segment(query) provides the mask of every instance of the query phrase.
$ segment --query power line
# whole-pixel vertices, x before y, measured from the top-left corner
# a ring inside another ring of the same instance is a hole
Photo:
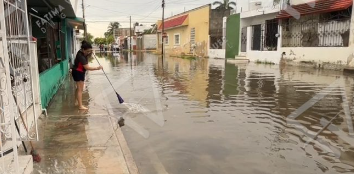
[[[152,13],[156,12],[156,10],[160,8],[160,5],[158,5],[154,10],[145,17],[138,20],[143,20],[149,17]]]
[[[156,0],[151,0],[153,1],[149,1],[144,3],[123,3],[124,4],[131,4],[135,6],[133,7],[142,6],[144,7],[141,9],[136,9],[136,11],[139,11],[145,8],[146,8],[147,5],[151,4],[151,5],[156,3]],[[115,1],[110,1],[106,0],[106,1],[111,2],[122,4],[122,3],[119,2]],[[124,11],[121,11],[125,13],[126,12],[130,11],[132,10],[128,10]]]
[[[119,23],[130,23],[130,21],[126,21],[112,20],[88,20],[85,22],[94,23],[109,22],[107,23],[114,21],[119,21]],[[156,21],[146,21],[140,22],[139,20],[139,23],[156,23]]]
[[[179,3],[180,4],[181,3],[185,3],[192,2],[201,1],[199,0],[186,0],[188,1],[182,0],[176,0],[172,1],[166,3],[168,4],[175,3]]]
[[[124,4],[140,5],[148,4],[149,3],[156,2],[156,0],[149,1],[144,3],[129,3],[121,2],[110,0],[104,0],[106,1],[115,3]]]
[[[125,14],[139,16],[146,17],[144,15],[140,15],[128,13],[123,12],[109,9],[103,8],[96,6],[91,6],[93,5],[89,6],[95,8],[109,11],[117,13]],[[160,18],[158,17],[151,17],[154,18]]]

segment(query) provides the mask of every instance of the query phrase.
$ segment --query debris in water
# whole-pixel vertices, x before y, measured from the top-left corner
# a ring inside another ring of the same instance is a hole
[[[118,121],[118,123],[119,127],[123,127],[125,125],[124,121],[125,121],[123,117],[120,117]]]

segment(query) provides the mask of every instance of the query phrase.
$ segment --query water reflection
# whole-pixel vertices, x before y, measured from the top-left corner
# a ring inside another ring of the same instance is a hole
[[[238,88],[239,88],[238,79],[238,67],[233,64],[227,63],[226,62],[225,69],[224,84],[223,95],[224,95],[226,99],[228,99],[233,96],[237,95],[239,93]]]
[[[167,108],[163,112],[166,123],[163,127],[154,125],[142,115],[137,114],[131,118],[151,133],[147,140],[127,126],[123,128],[127,140],[141,173],[160,173],[164,171],[171,173],[297,173],[347,173],[354,172],[354,146],[351,127],[353,127],[352,116],[346,116],[343,111],[339,117],[334,120],[331,126],[319,135],[318,142],[313,142],[304,149],[304,143],[310,139],[310,134],[314,135],[323,128],[323,119],[330,120],[345,106],[349,106],[353,110],[354,83],[352,77],[343,75],[338,72],[264,65],[236,65],[214,60],[200,59],[193,60],[169,57],[164,60],[156,56],[145,53],[122,53],[119,61],[115,56],[107,58],[110,65],[115,68],[113,73],[118,74],[122,77],[128,75],[121,72],[135,70],[139,76],[131,78],[131,82],[124,87],[125,92],[132,98],[151,91],[136,90],[153,86],[160,91],[162,104]],[[344,88],[338,87],[329,88],[332,92],[320,99],[293,120],[286,118],[339,78],[344,78]],[[147,105],[152,106],[153,100],[146,99]],[[328,149],[339,154],[328,153]]]

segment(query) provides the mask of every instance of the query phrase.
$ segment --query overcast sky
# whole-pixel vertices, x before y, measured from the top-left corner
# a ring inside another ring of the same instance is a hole
[[[120,27],[129,27],[129,16],[132,16],[132,23],[137,22],[148,25],[155,24],[157,20],[161,19],[162,11],[161,4],[162,0],[96,0],[85,0],[86,12],[85,12],[88,28],[88,32],[92,34],[96,37],[103,37],[104,33],[107,29],[109,22],[101,22],[106,21],[119,22],[122,26]],[[165,16],[168,17],[184,12],[184,10],[188,10],[207,4],[212,3],[216,0],[166,0],[166,7]],[[82,8],[81,4],[82,0],[78,0],[77,13],[77,17],[82,17]],[[250,0],[237,0],[237,4],[240,1],[245,2]]]

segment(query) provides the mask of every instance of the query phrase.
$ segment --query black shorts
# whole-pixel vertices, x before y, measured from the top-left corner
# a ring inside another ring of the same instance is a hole
[[[82,72],[76,70],[72,70],[72,76],[75,82],[81,81],[85,81],[85,74],[86,73]]]

